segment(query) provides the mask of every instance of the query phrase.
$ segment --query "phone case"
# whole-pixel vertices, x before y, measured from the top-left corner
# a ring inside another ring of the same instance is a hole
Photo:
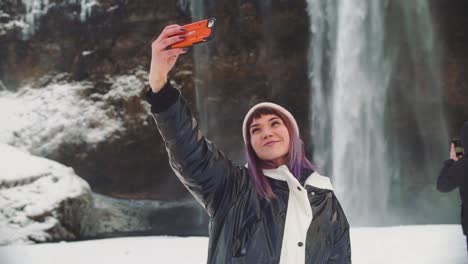
[[[174,44],[170,46],[171,49],[178,48],[189,47],[193,45],[211,40],[214,36],[214,31],[216,18],[211,18],[205,20],[199,21],[189,24],[182,26],[185,30],[186,38],[180,42]]]

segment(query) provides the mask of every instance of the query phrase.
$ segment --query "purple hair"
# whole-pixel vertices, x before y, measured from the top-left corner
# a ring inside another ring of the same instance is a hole
[[[257,119],[264,115],[276,115],[282,120],[287,128],[290,138],[289,150],[287,156],[287,166],[291,173],[299,180],[301,176],[301,171],[304,167],[315,171],[315,168],[310,161],[305,157],[304,144],[294,129],[292,124],[288,117],[279,111],[272,108],[263,107],[255,110],[250,116],[246,123],[245,129],[246,139],[245,147],[249,173],[250,173],[256,190],[259,195],[269,200],[276,197],[262,170],[262,166],[268,166],[269,162],[259,159],[252,146],[250,133],[248,129],[252,123],[254,119]]]

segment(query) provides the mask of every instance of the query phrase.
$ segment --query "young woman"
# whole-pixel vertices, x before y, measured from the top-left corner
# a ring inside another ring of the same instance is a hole
[[[334,193],[329,178],[319,175],[304,155],[304,149],[296,120],[285,108],[272,103],[262,103],[255,106],[246,114],[242,129],[248,163],[244,166],[236,166],[212,143],[204,138],[200,132],[197,124],[180,93],[166,81],[167,75],[179,56],[187,51],[182,49],[166,50],[166,47],[181,40],[185,30],[178,25],[171,25],[166,27],[152,45],[152,57],[149,77],[150,87],[146,95],[159,131],[165,142],[171,166],[181,181],[206,210],[210,217],[209,234],[208,263],[285,263],[289,264],[306,263],[351,263],[349,227],[346,217]]]

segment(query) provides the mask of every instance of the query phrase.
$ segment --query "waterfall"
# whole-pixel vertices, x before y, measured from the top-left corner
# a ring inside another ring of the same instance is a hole
[[[22,0],[25,7],[25,11],[24,20],[25,25],[22,32],[23,34],[23,38],[26,39],[30,38],[38,28],[38,22],[40,18],[47,13],[51,6],[48,0]]]
[[[202,45],[192,48],[195,72],[194,73],[195,97],[197,109],[199,116],[199,129],[206,135],[209,127],[208,123],[210,119],[208,114],[209,112],[207,108],[205,98],[207,87],[205,86],[206,76],[209,72],[209,52],[208,47]],[[193,22],[205,19],[205,4],[203,0],[190,0],[190,9],[192,21]],[[206,213],[201,206],[198,206],[198,216],[195,221],[200,224],[207,221],[207,217]]]
[[[199,0],[192,0],[190,3],[190,7],[192,22],[198,21],[204,19],[204,5],[203,1]],[[195,63],[194,64],[195,72],[201,72],[200,67],[198,63],[195,62],[201,61],[203,57],[205,57],[206,53],[206,49],[200,49],[198,46],[197,48],[193,50],[194,54],[194,59]],[[194,76],[195,85],[196,99],[196,104],[199,109],[197,110],[201,111],[200,107],[203,105],[200,93],[200,78],[197,78],[197,76]],[[204,120],[206,120],[206,116],[202,116]]]
[[[91,15],[92,8],[93,6],[98,4],[96,1],[92,0],[80,0],[80,11],[81,9],[80,16],[80,21],[83,22]]]
[[[205,97],[208,93],[207,91],[208,87],[206,87],[209,82],[208,78],[210,73],[209,66],[210,68],[209,55],[209,47],[203,45],[199,45],[192,48],[193,53],[195,74],[194,76],[195,92],[197,109],[200,116],[201,121],[200,126],[202,132],[207,133],[209,132],[209,126],[208,122],[210,122],[208,101]],[[206,19],[205,14],[205,2],[202,0],[191,0],[190,4],[191,16],[193,22],[201,20]]]
[[[434,46],[434,32],[428,6],[425,1],[382,1],[338,0],[330,1],[308,0],[308,11],[310,18],[312,36],[309,52],[309,76],[311,88],[311,100],[312,140],[314,147],[314,160],[317,165],[332,177],[337,195],[351,223],[358,225],[380,225],[398,221],[390,202],[399,199],[392,196],[392,189],[395,182],[401,182],[400,177],[415,176],[404,174],[414,169],[406,166],[421,166],[420,174],[432,172],[440,155],[427,155],[419,164],[402,163],[400,154],[405,148],[401,138],[412,132],[423,143],[419,150],[432,148],[435,153],[441,153],[445,149],[440,138],[447,138],[446,126],[443,117],[437,56]],[[399,134],[392,121],[396,115],[398,104],[404,104],[409,114],[408,118],[417,119],[414,130]],[[406,76],[407,91],[398,86],[395,76],[401,73],[402,60],[415,67],[430,80],[425,81],[412,76]],[[397,101],[397,105],[391,103],[389,96],[397,91],[405,91],[402,99]],[[437,134],[424,133],[432,127],[441,128]],[[426,124],[428,115],[433,117],[436,125]],[[410,50],[404,50],[402,43],[408,43]],[[426,99],[418,100],[432,95],[429,104]],[[402,54],[408,53],[409,57],[402,58]],[[421,57],[427,58],[423,61],[417,60]]]

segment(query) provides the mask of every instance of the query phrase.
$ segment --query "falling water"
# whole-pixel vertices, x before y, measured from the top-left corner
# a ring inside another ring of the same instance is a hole
[[[202,132],[208,137],[216,142],[218,134],[212,133],[218,125],[217,121],[218,119],[218,110],[219,102],[213,100],[213,93],[210,92],[212,75],[212,63],[210,60],[210,55],[211,53],[209,45],[196,45],[192,48],[193,52],[195,75],[194,75],[196,102],[198,113],[199,113],[200,125]],[[192,22],[199,21],[210,17],[207,17],[205,8],[209,5],[209,1],[197,0],[191,0],[190,5]]]
[[[395,110],[388,108],[389,103],[388,95],[392,93],[392,76],[398,71],[396,54],[401,54],[400,46],[402,42],[408,42],[410,47],[409,54],[414,56],[419,53],[435,58],[433,43],[434,39],[429,10],[425,1],[404,1],[394,2],[394,19],[402,16],[402,21],[393,22],[393,24],[403,23],[403,36],[395,32],[389,32],[391,28],[386,21],[389,10],[389,1],[336,0],[332,1],[308,0],[308,11],[310,16],[312,37],[309,53],[309,58],[311,89],[312,141],[314,145],[314,161],[323,169],[332,176],[337,194],[351,222],[360,225],[389,223],[390,213],[389,201],[391,197],[392,184],[406,171],[395,152],[401,151],[398,147],[401,143],[392,131],[389,113]],[[409,63],[425,65],[424,75],[432,80],[423,84],[413,79],[407,95],[408,101],[431,94],[436,98],[430,104],[415,104],[409,108],[417,123],[415,134],[421,134],[423,145],[433,147],[437,150],[443,150],[440,138],[447,135],[441,107],[437,63],[437,59],[427,59],[421,62],[410,56]],[[440,129],[439,136],[423,134],[429,127],[423,120],[427,119],[427,109]],[[423,171],[429,171],[434,166],[433,162],[438,158],[433,155],[422,162]]]
[[[209,71],[205,68],[209,66],[209,52],[208,47],[204,46],[200,46],[193,49],[193,54],[195,73],[194,77],[195,87],[196,104],[200,122],[199,125],[200,130],[205,134],[208,129],[209,125],[208,124],[209,118],[208,114],[209,112],[203,99],[206,92],[204,82],[206,78],[205,76]],[[205,19],[204,0],[190,0],[190,7],[192,22],[198,21],[204,19]],[[207,216],[204,210],[200,207],[198,207],[198,216],[196,219],[197,223],[199,224],[207,221]]]

